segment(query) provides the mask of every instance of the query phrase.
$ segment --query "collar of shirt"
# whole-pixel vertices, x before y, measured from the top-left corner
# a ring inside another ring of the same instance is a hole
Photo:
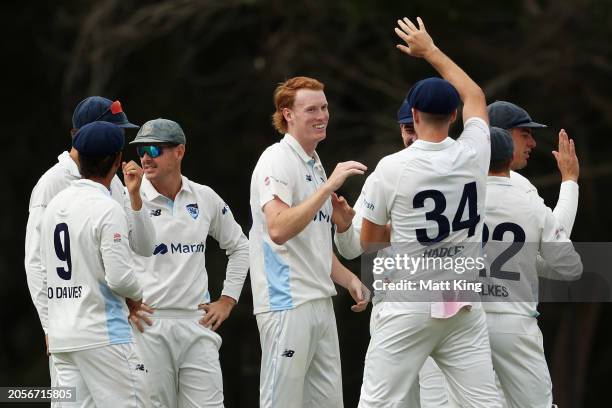
[[[313,157],[309,156],[303,149],[299,142],[290,134],[286,133],[282,141],[284,143],[290,146],[305,163],[310,164],[312,161],[314,165],[321,165],[320,159],[316,151],[314,152]]]
[[[436,151],[443,150],[447,148],[455,142],[452,138],[448,137],[440,142],[432,142],[421,140],[416,140],[409,148],[414,148],[422,150]]]
[[[79,187],[94,188],[99,190],[108,196],[111,196],[111,191],[102,184],[88,179],[80,179],[73,182],[74,184],[75,185]]]
[[[487,179],[487,184],[490,185],[504,185],[511,186],[512,184],[509,177],[492,176],[488,176]]]
[[[152,201],[162,196],[165,200],[169,200],[169,198],[164,196],[158,192],[148,179],[144,175],[141,185],[141,191],[145,197],[148,201]],[[190,194],[193,193],[189,184],[189,180],[185,176],[181,175],[181,189],[177,195],[178,196],[182,190]]]
[[[70,157],[69,152],[65,151],[58,156],[58,161],[61,166],[67,170],[73,176],[79,178],[81,177],[78,167],[75,161]]]

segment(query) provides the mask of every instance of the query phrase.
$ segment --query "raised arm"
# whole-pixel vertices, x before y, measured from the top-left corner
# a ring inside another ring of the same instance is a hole
[[[484,93],[478,85],[457,65],[436,46],[431,37],[427,32],[424,24],[420,17],[417,17],[418,29],[408,18],[404,17],[402,20],[398,20],[398,27],[395,28],[395,32],[407,45],[399,44],[396,47],[401,51],[413,57],[425,59],[441,76],[452,84],[457,90],[464,105],[463,110],[463,122],[472,117],[478,117],[488,123],[488,117],[486,109],[486,101]]]
[[[311,196],[296,206],[292,207],[276,196],[265,204],[263,208],[265,214],[269,234],[272,241],[278,245],[281,245],[301,232],[312,220],[315,215],[334,191],[341,187],[345,180],[350,176],[363,174],[368,169],[363,164],[352,161],[338,164],[329,179]]]
[[[144,170],[133,161],[128,163],[122,162],[122,167],[127,194],[124,198],[124,209],[128,218],[128,227],[129,245],[132,250],[139,255],[146,257],[151,257],[156,243],[156,235],[154,227],[145,206],[143,204],[140,194],[140,188]]]

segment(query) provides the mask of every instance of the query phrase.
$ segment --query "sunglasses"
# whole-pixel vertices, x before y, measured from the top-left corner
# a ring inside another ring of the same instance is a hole
[[[150,158],[156,158],[162,155],[165,148],[174,147],[177,145],[146,145],[142,146],[138,146],[136,149],[137,153],[140,158],[144,157],[145,153],[149,155]]]

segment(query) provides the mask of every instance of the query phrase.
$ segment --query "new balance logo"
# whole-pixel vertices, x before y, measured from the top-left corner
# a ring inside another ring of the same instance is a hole
[[[311,182],[312,180],[312,179],[311,175],[307,174],[306,177],[306,181],[307,181]]]
[[[285,351],[280,355],[284,357],[289,357],[289,358],[293,357],[294,353],[295,353],[294,350],[285,349]]]
[[[144,364],[138,363],[140,364],[136,364],[135,370],[148,372],[148,370],[146,370]]]
[[[161,209],[153,209],[155,210],[151,210],[150,215],[153,216],[160,216],[161,214]]]

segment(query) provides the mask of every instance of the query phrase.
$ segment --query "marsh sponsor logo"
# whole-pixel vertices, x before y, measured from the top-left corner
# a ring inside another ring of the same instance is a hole
[[[161,255],[168,253],[170,251],[171,254],[179,253],[183,254],[188,253],[203,253],[205,250],[205,245],[203,241],[198,243],[187,244],[183,243],[170,243],[169,247],[163,243],[157,245],[154,251],[154,255],[162,254]]]
[[[313,217],[313,221],[317,222],[325,222],[330,223],[331,221],[331,216],[327,213],[321,210]]]

